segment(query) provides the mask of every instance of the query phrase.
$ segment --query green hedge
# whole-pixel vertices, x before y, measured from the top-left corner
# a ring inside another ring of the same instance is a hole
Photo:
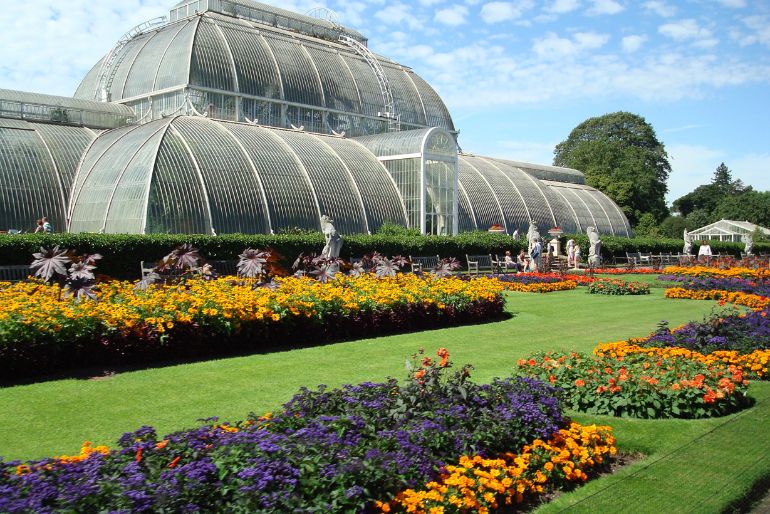
[[[246,248],[271,248],[280,255],[283,265],[289,268],[299,253],[320,253],[324,243],[322,234],[253,235],[233,234],[220,236],[155,234],[151,235],[75,234],[47,234],[0,235],[0,265],[26,264],[32,262],[32,253],[37,252],[41,246],[50,247],[54,245],[72,249],[80,253],[100,253],[105,257],[99,263],[98,272],[121,279],[137,279],[140,273],[139,261],[157,261],[179,244],[187,242],[200,249],[201,256],[209,260],[233,260]],[[513,241],[509,236],[482,232],[469,232],[454,236],[417,236],[410,234],[386,235],[363,235],[345,236],[341,257],[361,256],[376,250],[385,255],[439,255],[443,257],[455,257],[464,262],[466,254],[502,253],[510,249],[515,256],[521,248],[526,248],[526,240]],[[683,240],[647,238],[629,238],[603,236],[602,254],[606,261],[615,256],[625,256],[625,252],[682,252]],[[737,256],[744,246],[740,243],[712,242],[713,253],[728,253]],[[588,238],[583,234],[560,236],[563,244],[570,238],[574,238],[581,247],[584,259],[588,256]],[[755,243],[755,253],[770,253],[770,243]]]

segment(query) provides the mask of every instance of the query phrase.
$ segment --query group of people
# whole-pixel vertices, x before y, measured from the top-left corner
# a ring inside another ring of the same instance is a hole
[[[42,218],[37,220],[36,227],[34,231],[36,233],[53,233],[53,228],[51,224],[44,215]]]
[[[540,240],[535,240],[531,251],[528,253],[522,248],[515,259],[510,250],[506,250],[503,264],[508,269],[514,269],[518,272],[537,271],[539,266],[539,259],[542,253],[542,244]],[[581,251],[579,245],[576,244],[574,240],[570,239],[567,244],[567,255],[569,267],[574,268],[578,267],[581,261]]]

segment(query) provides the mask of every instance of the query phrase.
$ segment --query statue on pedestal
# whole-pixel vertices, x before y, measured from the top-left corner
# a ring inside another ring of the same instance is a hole
[[[326,243],[321,253],[321,256],[327,258],[335,258],[339,257],[340,251],[343,245],[343,241],[333,224],[333,220],[327,215],[322,215],[320,219],[321,221],[321,229],[325,237]]]
[[[692,237],[688,232],[686,228],[685,227],[683,236],[684,242],[683,253],[686,255],[692,255],[692,244],[693,246]]]
[[[742,236],[742,239],[745,245],[745,248],[744,253],[747,255],[745,256],[749,256],[753,255],[753,235],[751,234],[746,234]]]
[[[601,264],[601,250],[602,242],[599,237],[599,233],[595,227],[587,227],[586,232],[589,238],[589,251],[588,264],[592,267],[599,267]]]

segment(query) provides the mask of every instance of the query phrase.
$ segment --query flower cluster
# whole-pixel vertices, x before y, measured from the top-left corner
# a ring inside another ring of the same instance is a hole
[[[713,290],[692,290],[679,287],[665,289],[665,298],[682,299],[709,300],[719,300],[721,304],[728,302],[737,305],[745,306],[755,310],[759,310],[766,309],[770,304],[770,298],[753,294],[739,292],[735,291]]]
[[[518,362],[518,374],[548,381],[563,389],[567,406],[582,412],[644,418],[703,418],[724,415],[747,406],[746,385],[741,367],[724,366],[720,363],[708,364],[675,354],[659,355],[652,353],[630,353],[620,356],[611,353],[594,356],[576,353],[563,354],[550,352],[536,355]]]
[[[741,354],[746,354],[758,350],[765,350],[770,349],[770,321],[767,308],[759,311],[716,313],[698,322],[691,322],[673,329],[669,329],[667,321],[660,322],[657,330],[639,344],[656,347],[680,347],[704,353],[710,353],[715,351],[734,350]]]
[[[0,461],[0,511],[5,512],[214,512],[370,512],[376,499],[389,498],[406,489],[437,480],[447,463],[457,462],[463,454],[498,455],[531,444],[532,460],[545,463],[555,455],[538,442],[559,437],[559,429],[566,426],[554,387],[532,379],[514,378],[478,385],[469,380],[469,365],[452,372],[447,350],[439,349],[434,360],[421,353],[415,357],[426,373],[418,378],[413,367],[405,384],[392,379],[384,383],[365,383],[328,390],[322,386],[316,390],[302,389],[278,414],[254,415],[240,423],[223,423],[213,419],[199,427],[158,438],[150,426],[123,435],[114,451],[87,448],[79,457],[46,459],[28,463]],[[561,443],[558,474],[582,480],[581,462],[597,461],[593,447],[613,444],[604,435],[601,441],[576,433],[560,437],[576,441]],[[590,448],[587,455],[576,444],[578,439]]]
[[[748,278],[757,279],[770,277],[770,270],[766,269],[755,269],[740,267],[720,268],[696,265],[698,266],[669,266],[664,268],[663,273],[668,274],[681,275],[697,277],[712,277],[735,278]]]
[[[570,280],[560,280],[562,281],[546,282],[521,283],[519,282],[504,282],[504,288],[509,291],[528,292],[545,293],[557,291],[577,289],[577,282]]]
[[[485,320],[503,311],[502,286],[498,281],[483,278],[468,281],[452,278],[418,277],[411,274],[382,278],[367,274],[359,277],[341,276],[325,284],[308,278],[277,278],[277,288],[254,288],[252,280],[232,277],[213,281],[193,279],[166,286],[150,285],[145,291],[134,291],[134,285],[127,282],[107,282],[99,285],[99,302],[79,301],[63,295],[60,285],[38,282],[0,283],[0,363],[9,378],[69,366],[91,365],[158,358],[181,358],[230,351],[248,351],[268,340],[277,347],[285,341],[330,340]]]
[[[497,458],[485,458],[479,455],[461,457],[456,465],[447,465],[444,472],[438,480],[427,483],[424,488],[403,490],[390,501],[375,503],[380,512],[429,514],[437,512],[450,513],[488,512],[502,507],[521,503],[546,491],[573,482],[579,483],[586,480],[592,471],[602,468],[617,451],[614,445],[615,439],[611,434],[611,428],[606,426],[583,426],[572,422],[569,427],[561,430],[547,441],[538,439],[523,447],[518,454],[506,453]]]
[[[598,356],[619,359],[631,354],[644,354],[652,358],[684,358],[698,361],[708,366],[720,365],[725,366],[732,366],[741,370],[746,378],[755,378],[760,379],[768,377],[768,368],[770,364],[770,349],[758,349],[745,354],[735,350],[717,350],[707,353],[676,346],[665,347],[655,346],[648,340],[637,340],[613,342],[600,344],[593,351]]]
[[[770,284],[764,280],[753,280],[735,277],[736,278],[714,277],[698,277],[675,275],[659,275],[658,280],[664,282],[676,282],[678,287],[691,290],[718,290],[748,293],[770,297]]]
[[[641,295],[650,294],[650,288],[648,284],[641,282],[628,282],[617,279],[599,279],[588,285],[588,294],[620,295]]]

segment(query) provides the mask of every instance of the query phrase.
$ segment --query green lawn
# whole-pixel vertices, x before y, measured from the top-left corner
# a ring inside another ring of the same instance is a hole
[[[507,310],[514,316],[500,322],[363,340],[269,354],[232,358],[123,373],[101,380],[60,380],[0,389],[0,454],[6,459],[28,459],[64,453],[76,453],[84,440],[112,446],[121,433],[148,423],[162,433],[198,425],[196,419],[216,415],[225,420],[243,419],[249,411],[261,412],[277,409],[301,386],[330,385],[382,380],[388,376],[403,377],[405,359],[422,345],[430,352],[441,346],[448,348],[455,364],[474,363],[476,381],[487,381],[495,376],[508,376],[516,360],[536,351],[552,349],[589,351],[598,343],[646,335],[664,318],[674,326],[688,320],[700,319],[714,308],[715,302],[664,299],[656,287],[649,296],[604,296],[587,294],[585,289],[546,294],[508,293]],[[641,451],[650,456],[612,476],[598,479],[543,508],[544,513],[569,508],[597,512],[617,512],[619,505],[633,505],[636,512],[658,512],[678,494],[685,498],[673,511],[693,509],[699,512],[716,512],[741,496],[759,478],[770,475],[770,459],[760,460],[761,456],[770,455],[770,439],[763,434],[770,417],[770,383],[759,383],[750,388],[758,403],[751,409],[726,418],[702,421],[645,421],[576,415],[578,422],[610,424],[616,427],[619,448],[628,451]]]

